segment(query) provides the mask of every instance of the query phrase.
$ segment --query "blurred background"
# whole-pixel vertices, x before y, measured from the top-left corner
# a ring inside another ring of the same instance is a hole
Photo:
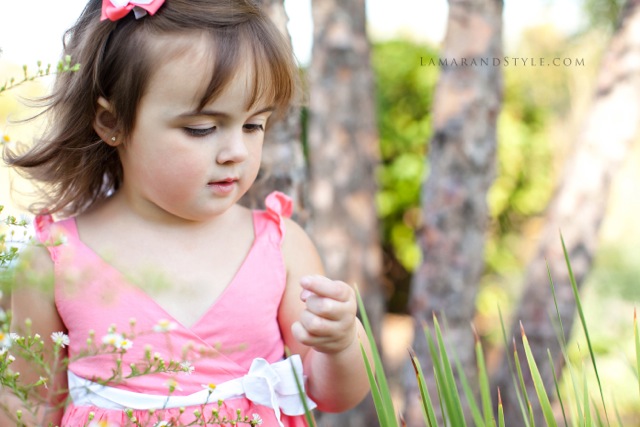
[[[266,164],[283,175],[264,185],[286,190],[297,202],[298,220],[308,228],[322,252],[330,274],[360,284],[373,319],[401,410],[411,417],[411,394],[406,373],[407,347],[421,348],[418,325],[435,311],[452,312],[452,343],[464,357],[472,322],[482,342],[497,385],[505,352],[499,312],[508,332],[518,320],[532,324],[544,350],[556,340],[548,297],[526,293],[532,287],[549,289],[546,268],[532,267],[540,256],[552,263],[560,244],[558,229],[566,233],[570,254],[575,254],[584,308],[607,399],[613,400],[627,425],[640,424],[640,398],[634,377],[633,316],[640,294],[640,214],[640,153],[635,128],[622,136],[615,130],[640,120],[634,105],[640,101],[638,85],[624,90],[634,101],[602,101],[603,87],[615,94],[623,73],[607,55],[618,51],[615,42],[638,47],[638,32],[628,35],[618,23],[636,19],[637,2],[618,0],[518,0],[468,2],[431,0],[352,0],[339,3],[331,0],[286,0],[283,6],[289,20],[286,26],[307,85],[308,99],[274,135],[275,142],[291,148],[283,158],[266,150]],[[36,62],[57,63],[63,34],[84,7],[83,0],[67,0],[63,7],[44,0],[0,3],[0,86],[12,77],[21,81],[25,64],[35,72]],[[42,129],[42,121],[16,122],[33,114],[27,100],[47,93],[51,79],[41,78],[0,95],[0,132],[13,142],[29,143]],[[0,204],[15,215],[25,214],[21,193],[30,187],[3,166],[0,171]],[[581,332],[568,321],[569,360],[579,368],[588,360]],[[460,60],[471,56],[491,58],[491,65],[440,66],[443,58]],[[368,425],[366,403],[350,421],[324,421],[328,425]],[[433,274],[434,254],[454,261],[448,273]],[[458,157],[474,160],[457,164],[447,173],[448,147],[455,147]],[[571,298],[560,295],[560,309],[568,319],[575,316]],[[590,177],[600,177],[601,186],[591,185],[591,193],[578,186]],[[264,1],[276,17],[283,1]],[[449,227],[441,226],[461,208],[460,220]],[[431,206],[448,206],[434,220]],[[476,220],[474,231],[465,238],[471,217]],[[297,165],[297,170],[278,168],[279,162]],[[535,282],[530,269],[535,268],[544,280]],[[467,331],[455,336],[458,320]],[[591,147],[592,157],[580,153],[583,146]],[[631,64],[629,80],[640,72]],[[607,119],[597,112],[610,107]],[[472,107],[463,107],[468,97],[473,98]],[[616,154],[611,160],[597,150]],[[557,215],[564,203],[570,211]],[[554,236],[545,238],[550,223]],[[569,171],[581,169],[582,179]],[[558,276],[558,289],[567,284]],[[465,185],[479,179],[483,185]]]

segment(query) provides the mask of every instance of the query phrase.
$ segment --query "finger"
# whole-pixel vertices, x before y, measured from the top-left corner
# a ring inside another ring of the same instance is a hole
[[[351,318],[355,316],[355,310],[351,310],[349,306],[345,303],[329,298],[320,297],[314,294],[312,294],[305,302],[308,311],[323,318],[336,321],[347,317]]]
[[[354,291],[352,287],[345,283],[340,281],[334,281],[328,278],[321,276],[306,276],[301,279],[300,283],[303,289],[314,293],[319,296],[330,298],[340,301],[346,302],[354,295]]]
[[[299,321],[304,328],[309,334],[314,336],[321,337],[325,336],[332,335],[336,332],[335,330],[337,329],[335,323],[329,320],[316,315],[305,309],[300,315]]]
[[[291,329],[293,336],[297,341],[304,345],[318,349],[322,351],[330,351],[339,344],[333,336],[315,336],[305,329],[301,322],[296,322],[292,324]]]
[[[308,290],[304,289],[301,293],[300,295],[300,299],[304,302],[306,302],[309,297],[313,295],[314,295],[314,293]]]

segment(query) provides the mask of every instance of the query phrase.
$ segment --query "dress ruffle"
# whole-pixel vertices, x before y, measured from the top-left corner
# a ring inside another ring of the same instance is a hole
[[[284,218],[288,218],[292,216],[293,206],[292,199],[283,193],[275,191],[268,195],[265,201],[266,212],[270,216],[278,223],[281,236],[281,240],[284,236],[285,232],[285,227]]]

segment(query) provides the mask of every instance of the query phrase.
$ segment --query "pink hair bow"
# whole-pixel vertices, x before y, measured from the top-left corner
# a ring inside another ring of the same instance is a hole
[[[139,19],[147,14],[154,15],[164,2],[164,0],[103,0],[102,5],[102,11],[101,20],[108,19],[112,21],[116,21],[124,17],[133,9],[136,19]]]

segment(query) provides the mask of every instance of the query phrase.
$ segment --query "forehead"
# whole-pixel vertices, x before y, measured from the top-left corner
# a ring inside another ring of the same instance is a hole
[[[170,101],[175,108],[187,108],[194,111],[213,101],[225,91],[233,89],[234,99],[248,107],[256,92],[254,62],[251,55],[243,52],[251,52],[241,43],[239,47],[241,51],[230,57],[224,49],[218,49],[214,40],[203,33],[158,36],[151,43],[152,56],[155,64],[141,102],[152,98],[156,101],[163,99]],[[215,55],[225,55],[222,59]]]

